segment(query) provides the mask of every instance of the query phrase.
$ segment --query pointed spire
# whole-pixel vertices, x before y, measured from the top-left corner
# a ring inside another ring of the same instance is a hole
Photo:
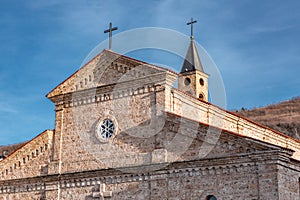
[[[196,20],[193,20],[193,18],[191,18],[191,22],[188,22],[187,25],[191,25],[191,33],[190,40],[191,38],[190,44],[187,51],[184,62],[182,66],[181,73],[185,72],[198,70],[202,72],[204,72],[199,56],[194,40],[193,31],[193,24],[197,22]]]
[[[199,56],[196,46],[193,39],[191,39],[189,47],[185,57],[184,63],[183,63],[181,71],[182,73],[185,72],[198,70],[202,72],[204,72]]]

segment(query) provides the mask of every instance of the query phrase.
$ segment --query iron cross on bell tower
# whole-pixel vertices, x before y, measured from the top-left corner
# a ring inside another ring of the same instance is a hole
[[[194,38],[193,33],[193,24],[198,22],[192,18],[191,17],[191,21],[187,23],[187,25],[191,25],[191,36],[190,36],[192,40]]]
[[[109,28],[110,29],[104,30],[104,33],[109,33],[109,49],[113,48],[112,47],[112,31],[118,30],[118,27],[112,27],[112,23],[110,21]]]

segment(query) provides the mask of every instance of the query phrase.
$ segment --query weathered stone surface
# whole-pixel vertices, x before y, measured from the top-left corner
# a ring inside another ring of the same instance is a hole
[[[231,199],[252,200],[257,199],[272,200],[299,199],[299,167],[300,142],[193,97],[173,88],[177,73],[125,57],[105,50],[98,56],[48,94],[48,98],[56,105],[55,130],[42,133],[13,154],[0,162],[0,199],[169,199],[195,199],[206,200],[209,195],[213,195],[218,199]],[[114,132],[110,138],[102,138],[100,130],[102,122],[108,118],[114,124]]]
[[[19,149],[11,155],[0,162],[0,180],[18,179],[21,178],[33,177],[47,174],[47,171],[49,162],[49,158],[51,154],[52,139],[53,135],[53,131],[47,130],[39,135],[35,138],[27,143],[21,148]]]

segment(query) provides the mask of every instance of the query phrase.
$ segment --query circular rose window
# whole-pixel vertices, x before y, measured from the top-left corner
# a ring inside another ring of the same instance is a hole
[[[113,137],[115,130],[115,126],[112,120],[109,119],[105,119],[99,123],[98,128],[98,134],[99,138],[101,138],[106,140],[112,137]]]

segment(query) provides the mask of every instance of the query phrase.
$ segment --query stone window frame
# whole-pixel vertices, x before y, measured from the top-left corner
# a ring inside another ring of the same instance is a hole
[[[217,200],[216,196],[214,195],[208,195],[205,200]]]
[[[95,127],[95,132],[94,130],[96,138],[102,143],[106,143],[113,140],[116,136],[118,133],[118,123],[115,117],[111,115],[105,115],[99,118],[97,123]],[[108,138],[103,138],[99,133],[100,127],[102,123],[105,120],[111,120],[113,122],[114,126],[114,131],[112,137]]]

